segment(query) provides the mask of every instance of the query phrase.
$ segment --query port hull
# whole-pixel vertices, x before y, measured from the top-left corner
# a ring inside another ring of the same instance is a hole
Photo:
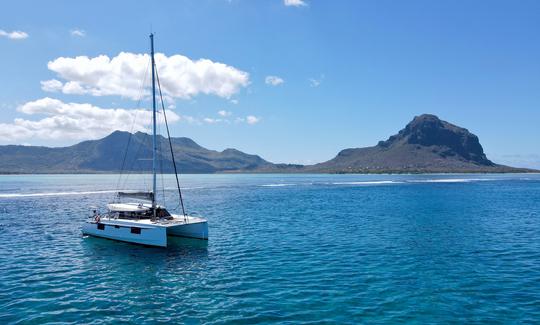
[[[148,219],[144,220],[135,220],[108,218],[104,218],[97,222],[91,219],[84,223],[82,230],[82,234],[98,237],[144,245],[163,247],[167,247],[167,236],[172,236],[192,238],[208,240],[208,225],[206,220],[198,217],[173,215],[172,219],[159,221],[154,222]]]
[[[83,234],[126,242],[127,242],[151,246],[166,247],[167,245],[166,232],[166,228],[160,227],[142,227],[139,225],[128,225],[120,223],[102,222],[99,223],[95,222],[86,222],[83,226],[82,230]]]

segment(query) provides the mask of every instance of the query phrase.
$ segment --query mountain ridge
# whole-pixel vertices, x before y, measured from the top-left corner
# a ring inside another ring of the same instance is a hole
[[[151,135],[139,132],[133,134],[123,131],[115,131],[106,137],[96,140],[88,140],[66,147],[52,148],[40,146],[32,146],[12,145],[0,146],[0,173],[6,174],[21,173],[78,173],[82,172],[95,173],[117,172],[124,170],[147,172],[151,170]],[[179,137],[171,139],[177,165],[180,171],[188,173],[209,173],[224,172],[228,170],[250,170],[272,164],[256,155],[250,155],[235,149],[226,149],[222,151],[210,150],[199,145],[190,138]],[[162,136],[158,136],[158,156],[163,172],[173,172],[168,140]]]
[[[463,128],[442,120],[432,114],[423,114],[416,117],[397,133],[371,147],[342,149],[333,159],[314,165],[274,164],[254,154],[248,154],[233,148],[218,151],[204,148],[190,138],[184,137],[170,138],[179,172],[186,173],[391,173],[489,173],[532,172],[536,170],[521,168],[517,168],[496,164],[487,158],[477,136]],[[5,145],[0,147],[0,174],[59,173],[112,173],[124,170],[139,172],[147,172],[151,170],[151,135],[141,132],[131,133],[123,131],[115,131],[101,139],[83,141],[71,146],[55,148],[39,146]],[[168,173],[173,171],[168,140],[161,135],[157,139],[160,171]]]

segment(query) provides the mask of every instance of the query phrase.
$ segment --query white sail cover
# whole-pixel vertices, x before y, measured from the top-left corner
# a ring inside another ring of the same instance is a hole
[[[112,203],[107,205],[108,209],[112,212],[130,212],[141,213],[147,211],[151,209],[151,207],[147,205],[138,204],[134,203]]]

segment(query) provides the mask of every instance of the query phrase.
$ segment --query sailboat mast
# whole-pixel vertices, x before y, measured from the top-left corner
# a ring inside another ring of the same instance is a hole
[[[157,190],[156,192],[157,187],[156,180],[157,155],[156,126],[156,104],[155,81],[155,72],[154,49],[154,41],[153,34],[154,33],[150,34],[151,46],[151,60],[152,82],[152,94],[153,112],[152,116],[153,130],[153,146],[152,167],[153,177],[152,182],[153,186],[152,193],[153,193],[152,198],[152,206],[153,210],[154,218],[156,217],[156,196]]]

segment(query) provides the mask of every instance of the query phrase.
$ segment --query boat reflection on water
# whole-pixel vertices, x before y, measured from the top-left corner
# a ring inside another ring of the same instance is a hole
[[[93,259],[97,256],[106,265],[113,267],[113,265],[121,266],[127,264],[132,264],[134,268],[142,267],[150,265],[159,265],[164,263],[169,266],[181,267],[195,263],[205,263],[208,258],[208,241],[190,238],[186,238],[173,236],[168,236],[168,246],[164,247],[148,246],[116,241],[104,238],[84,235],[81,238],[81,244],[84,251],[88,258]]]
[[[171,249],[178,248],[176,249],[190,247],[196,249],[202,249],[206,250],[208,246],[208,242],[207,240],[203,240],[192,238],[173,236],[168,236],[168,247]]]

